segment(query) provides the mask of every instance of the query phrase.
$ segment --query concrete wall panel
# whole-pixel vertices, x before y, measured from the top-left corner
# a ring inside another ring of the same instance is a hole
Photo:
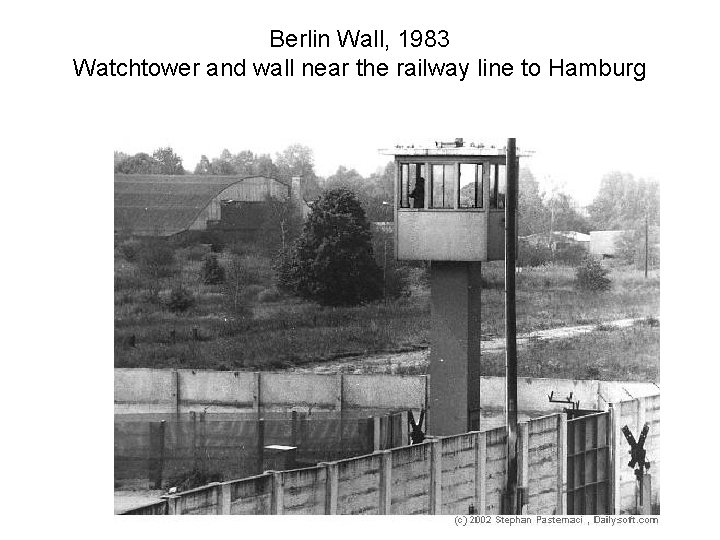
[[[558,449],[557,445],[558,435],[558,421],[556,415],[530,420],[528,428],[529,437],[528,454],[528,496],[529,514],[555,514],[557,507],[557,497]]]
[[[338,462],[338,514],[379,514],[380,455],[371,455]]]
[[[181,411],[197,410],[199,406],[208,412],[230,412],[235,410],[252,409],[254,400],[255,384],[255,374],[250,372],[229,372],[198,370],[178,370],[178,382]]]
[[[320,408],[333,409],[339,408],[340,387],[338,375],[330,375],[301,374],[287,373],[263,373],[260,382],[260,400],[262,405],[266,407],[271,406],[278,407],[311,406]]]
[[[326,469],[322,467],[317,467],[284,472],[284,493],[283,497],[284,503],[283,514],[308,514],[313,515],[324,514],[325,510],[326,478]]]
[[[175,412],[175,388],[173,388],[173,374],[171,370],[136,368],[128,369],[118,368],[114,369],[114,398],[117,413],[119,407],[125,411],[154,413],[169,412]]]
[[[442,451],[442,514],[466,514],[471,506],[475,501],[475,445],[477,437],[476,432],[453,437],[449,437],[441,439]]]
[[[390,513],[403,515],[420,514],[428,514],[430,509],[430,485],[431,447],[430,442],[396,449],[392,451],[391,461],[392,465],[391,482],[391,504]]]
[[[273,477],[272,474],[266,474],[234,482],[231,485],[231,502],[230,509],[232,514],[255,515],[265,515],[270,514],[271,494]]]
[[[485,473],[486,490],[485,494],[486,500],[486,504],[485,513],[494,515],[501,514],[502,506],[502,495],[505,485],[506,463],[506,429],[502,427],[486,432],[486,456]]]
[[[421,409],[425,407],[425,376],[367,375],[343,375],[343,407],[356,408]]]

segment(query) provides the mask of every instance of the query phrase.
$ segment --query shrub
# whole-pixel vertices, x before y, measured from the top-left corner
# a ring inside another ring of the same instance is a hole
[[[202,271],[203,283],[212,285],[225,283],[225,271],[218,261],[218,256],[210,253],[205,259]]]
[[[142,268],[146,273],[152,277],[157,278],[168,277],[172,275],[174,271],[175,253],[172,247],[166,243],[161,241],[153,241],[144,245],[139,253],[139,261]]]
[[[200,261],[204,259],[207,253],[206,247],[202,245],[195,245],[189,246],[186,250],[186,256],[187,260],[192,261]]]
[[[171,312],[176,313],[181,313],[186,311],[194,305],[194,299],[191,293],[181,286],[177,286],[171,292],[168,301],[168,307]]]
[[[603,266],[597,258],[589,256],[575,270],[575,287],[582,290],[599,291],[603,291],[608,290],[611,286],[611,280],[608,278],[609,270]]]
[[[142,246],[141,243],[136,240],[126,240],[119,245],[119,249],[124,258],[128,261],[134,262],[137,258]]]
[[[548,246],[540,244],[534,245],[527,242],[521,241],[518,247],[518,266],[523,267],[529,266],[532,267],[541,266],[554,260],[552,251]]]

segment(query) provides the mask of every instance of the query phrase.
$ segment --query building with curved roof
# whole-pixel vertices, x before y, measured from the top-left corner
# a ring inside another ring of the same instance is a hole
[[[237,229],[253,229],[258,227],[258,211],[264,208],[269,197],[285,201],[291,194],[291,185],[279,180],[260,176],[249,177],[201,175],[135,175],[115,174],[114,189],[114,216],[115,232],[136,235],[159,236],[170,236],[186,231],[201,231],[222,224],[223,208],[232,208],[233,227]]]

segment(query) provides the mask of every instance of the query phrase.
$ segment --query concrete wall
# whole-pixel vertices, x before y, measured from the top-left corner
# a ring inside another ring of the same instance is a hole
[[[580,408],[605,410],[609,403],[645,396],[659,394],[659,387],[652,383],[646,383],[623,381],[578,380],[518,377],[518,406],[520,411],[549,413],[562,411],[568,404],[549,402],[548,397],[552,391],[555,399],[563,399],[573,392],[573,401],[580,401]],[[481,409],[503,409],[505,400],[505,377],[481,377],[480,384]]]
[[[158,414],[197,412],[220,413],[244,411],[326,410],[371,409],[375,411],[424,408],[426,400],[426,376],[362,375],[320,375],[299,373],[229,372],[202,370],[169,370],[117,368],[115,372],[115,415]]]
[[[125,412],[148,413],[176,413],[177,389],[177,374],[170,370],[165,370],[138,368],[131,369],[114,369],[114,398],[116,414]]]
[[[467,514],[471,505],[480,513],[499,514],[505,481],[505,427],[483,432],[472,432],[455,436],[431,439],[419,445],[380,451],[365,456],[321,464],[310,468],[263,474],[255,477],[208,486],[169,497],[166,503],[157,503],[128,512],[135,514],[213,513],[238,514]],[[554,414],[519,424],[519,485],[527,490],[526,512],[530,514],[561,514],[565,513],[567,423],[564,414]],[[627,513],[635,510],[635,476],[627,464],[628,445],[619,430],[627,424],[637,437],[638,427],[648,422],[650,430],[646,443],[653,485],[653,502],[659,501],[659,395],[614,403],[611,409],[612,431],[612,484],[615,513]]]
[[[319,375],[299,373],[227,372],[200,370],[172,370],[129,368],[116,368],[115,373],[115,411],[116,415],[186,413],[191,411],[212,413],[216,412],[310,410],[344,410],[363,409],[379,411],[407,409],[418,410],[427,407],[428,376],[368,375]],[[562,411],[565,405],[549,403],[548,396],[552,390],[557,397],[564,398],[571,392],[582,408],[606,409],[609,403],[658,394],[660,389],[654,384],[636,382],[527,378],[518,378],[519,410],[535,415]],[[505,406],[505,377],[480,377],[480,406],[483,411],[499,411]]]

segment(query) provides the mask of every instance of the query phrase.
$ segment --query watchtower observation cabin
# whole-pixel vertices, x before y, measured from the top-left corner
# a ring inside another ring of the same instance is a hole
[[[505,259],[505,207],[507,191],[506,149],[472,144],[464,145],[462,138],[451,142],[436,143],[434,147],[398,147],[380,152],[394,156],[397,170],[394,189],[395,251],[398,260],[430,260],[431,316],[429,371],[430,375],[429,411],[426,417],[428,433],[435,435],[452,435],[479,428],[480,412],[481,270],[481,262]]]
[[[504,259],[504,235],[505,201],[507,185],[505,149],[489,148],[482,145],[464,145],[461,138],[449,143],[436,143],[436,147],[399,147],[381,151],[395,157],[396,168],[394,212],[396,257],[400,260],[457,261],[491,261]]]

